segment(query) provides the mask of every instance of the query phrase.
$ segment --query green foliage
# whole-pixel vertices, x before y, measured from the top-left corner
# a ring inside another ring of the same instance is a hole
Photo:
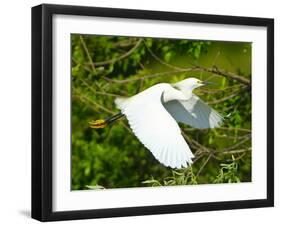
[[[214,183],[231,183],[235,182],[237,183],[241,181],[237,175],[238,169],[238,164],[235,160],[234,156],[232,156],[232,160],[234,160],[230,163],[224,163],[220,164],[221,168],[219,173],[217,177],[214,181]]]
[[[97,185],[87,185],[86,187],[90,190],[94,190],[105,189],[103,186]]]
[[[152,178],[143,182],[145,184],[147,184],[151,186],[162,186],[183,185],[194,185],[198,184],[197,179],[197,175],[194,174],[192,166],[188,168],[179,170],[176,170],[178,171],[172,170],[172,176],[167,177],[163,179],[163,182],[161,182],[156,179]],[[219,172],[215,179],[213,181],[209,181],[209,183],[237,183],[241,182],[239,176],[238,167],[238,163],[235,159],[233,155],[230,163],[221,163],[220,166]]]
[[[191,167],[184,169],[176,171],[177,170],[172,170],[172,175],[168,177],[164,178],[163,182],[162,183],[152,177],[151,179],[144,181],[143,180],[143,184],[147,184],[153,186],[164,186],[183,185],[196,185],[197,183],[196,176],[194,175],[192,167]]]
[[[189,68],[195,65],[199,65],[203,67],[217,67],[237,74],[245,78],[251,79],[251,45],[247,43],[238,43],[186,40],[122,37],[82,35],[71,34],[72,57],[72,152],[71,156],[72,164],[71,170],[73,190],[149,186],[218,183],[238,182],[251,181],[251,87],[229,78],[198,70],[188,72],[176,70],[179,68]],[[122,96],[131,96],[159,82],[176,82],[190,76],[212,81],[217,85],[196,90],[196,94],[225,116],[225,121],[222,128],[210,130],[198,130],[185,125],[180,125],[190,147],[196,157],[192,168],[173,170],[162,165],[153,156],[138,140],[130,129],[126,119],[122,119],[103,129],[90,129],[88,122],[94,119],[104,119],[118,112],[114,104],[114,98]],[[233,154],[235,161],[231,158]]]

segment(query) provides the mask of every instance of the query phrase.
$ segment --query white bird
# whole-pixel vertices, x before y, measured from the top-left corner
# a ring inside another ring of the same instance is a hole
[[[175,168],[179,168],[186,167],[192,163],[193,154],[181,133],[181,130],[177,122],[180,122],[199,129],[208,128],[214,128],[219,126],[223,122],[223,117],[216,111],[210,107],[191,91],[208,83],[195,78],[188,78],[174,84],[163,83],[157,84],[129,98],[118,98],[114,101],[117,107],[122,112],[106,120],[98,120],[90,122],[91,128],[102,128],[121,117],[125,115],[133,132],[140,141],[154,156],[158,161],[168,167]]]

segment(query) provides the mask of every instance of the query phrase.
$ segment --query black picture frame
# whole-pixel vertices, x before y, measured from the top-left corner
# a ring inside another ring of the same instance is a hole
[[[43,4],[32,8],[32,218],[42,221],[69,220],[76,219],[130,216],[138,215],[161,214],[200,211],[220,210],[250,208],[265,207],[269,207],[274,205],[274,97],[274,19],[260,18],[198,14],[152,11],[110,8],[56,5]],[[267,27],[267,199],[201,203],[189,204],[177,204],[154,206],[85,210],[79,210],[56,212],[52,210],[52,125],[53,96],[52,91],[53,84],[52,73],[52,19],[54,14],[92,16],[118,18],[126,18],[169,21],[175,21],[205,23],[229,25],[242,25]]]

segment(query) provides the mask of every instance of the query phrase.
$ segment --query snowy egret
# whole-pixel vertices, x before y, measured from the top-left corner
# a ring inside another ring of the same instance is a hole
[[[182,135],[181,130],[177,122],[180,122],[199,129],[208,128],[214,128],[219,126],[222,122],[223,118],[220,114],[205,103],[197,96],[193,94],[193,90],[204,85],[209,84],[209,82],[204,82],[195,78],[188,78],[174,84],[163,83],[157,84],[129,98],[118,98],[114,101],[117,107],[122,112],[106,120],[96,120],[89,123],[92,128],[102,128],[125,115],[133,132],[143,145],[150,150],[156,159],[161,163],[172,168],[179,168],[186,167],[191,164],[194,157],[187,143]]]

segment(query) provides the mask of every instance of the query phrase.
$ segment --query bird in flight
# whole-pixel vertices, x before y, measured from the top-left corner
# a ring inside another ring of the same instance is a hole
[[[211,82],[205,82],[195,78],[189,78],[173,84],[165,83],[161,83],[154,85],[147,89],[129,98],[118,98],[114,100],[117,107],[122,112],[104,120],[96,120],[90,122],[90,128],[103,128],[109,124],[124,116],[127,118],[130,127],[135,135],[144,146],[151,151],[151,152],[158,161],[167,167],[176,168],[186,167],[192,164],[192,159],[194,156],[187,143],[182,135],[181,130],[177,122],[180,122],[199,129],[219,127],[222,124],[223,118],[220,114],[205,103],[196,95],[193,92],[194,89],[208,84]]]

